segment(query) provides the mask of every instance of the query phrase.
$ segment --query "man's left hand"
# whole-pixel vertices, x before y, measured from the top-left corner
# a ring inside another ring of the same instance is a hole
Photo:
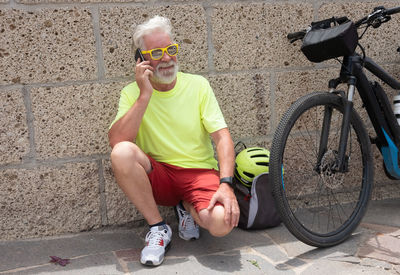
[[[233,227],[237,227],[239,220],[240,212],[237,200],[232,188],[226,183],[221,183],[218,189],[211,199],[207,210],[211,210],[215,205],[218,201],[224,205],[225,213],[224,219],[226,224],[230,224]]]

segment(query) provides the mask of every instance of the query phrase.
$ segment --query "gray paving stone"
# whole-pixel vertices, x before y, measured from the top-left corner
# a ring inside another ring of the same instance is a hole
[[[148,229],[147,227],[102,229],[96,232],[21,241],[0,241],[0,274],[101,274],[202,274],[304,274],[309,275],[332,274],[359,274],[368,275],[399,274],[400,265],[395,262],[399,257],[398,245],[400,227],[392,226],[398,211],[396,202],[374,203],[374,212],[385,211],[393,214],[387,222],[374,214],[368,217],[368,223],[363,223],[349,239],[339,245],[325,249],[315,248],[304,244],[291,235],[283,225],[270,229],[251,231],[236,229],[223,238],[216,238],[201,229],[201,240],[188,242],[180,239],[177,234],[177,223],[172,223],[173,234],[172,245],[162,265],[158,267],[148,267],[140,264],[139,259],[144,237]],[[70,259],[70,263],[64,267],[49,262],[52,255]],[[383,258],[375,257],[374,252],[378,255],[385,254]],[[364,248],[369,254],[362,254]]]
[[[49,256],[57,256],[61,258],[65,258],[72,259],[71,264],[75,262],[75,258],[78,259],[90,255],[99,255],[103,253],[134,247],[141,247],[144,241],[136,235],[133,231],[118,231],[120,232],[85,233],[58,238],[8,242],[0,242],[0,250],[2,254],[0,258],[0,272],[25,267],[40,265],[46,265],[50,260]]]
[[[390,263],[396,264],[400,264],[400,239],[389,235],[383,234],[377,234],[371,238],[364,244],[359,248],[358,255],[360,257],[366,257],[384,261]]]
[[[288,259],[288,257],[284,250],[282,249],[277,245],[270,239],[268,234],[269,230],[265,230],[265,231],[263,235],[267,237],[265,243],[266,244],[254,245],[252,247],[253,249],[267,257],[273,262],[276,263],[278,262],[282,262]]]
[[[363,266],[359,264],[356,264],[344,262],[339,263],[325,260],[320,260],[313,263],[301,272],[299,274],[315,275],[322,274],[348,275],[349,274],[353,275],[357,274],[370,275],[381,275],[388,274],[388,271],[383,269],[379,267],[372,266]]]
[[[363,266],[377,267],[381,268],[385,270],[390,270],[392,269],[392,265],[386,262],[374,259],[366,258],[365,258],[360,261],[360,264]]]
[[[70,263],[65,266],[61,266],[53,263],[49,263],[37,266],[28,267],[16,270],[15,269],[15,273],[20,274],[28,274],[26,275],[35,274],[45,275],[48,274],[78,274],[82,275],[97,274],[124,274],[124,272],[112,253],[108,252],[100,253],[100,254],[84,256],[70,259]]]

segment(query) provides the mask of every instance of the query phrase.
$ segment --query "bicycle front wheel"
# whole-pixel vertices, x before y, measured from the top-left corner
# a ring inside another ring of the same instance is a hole
[[[345,168],[343,173],[334,167],[337,163],[339,143],[345,100],[336,94],[317,92],[303,97],[296,101],[283,116],[278,126],[273,139],[270,158],[270,177],[273,182],[273,192],[279,213],[283,222],[292,234],[304,243],[318,247],[328,247],[342,242],[349,237],[359,224],[366,211],[367,205],[371,194],[373,178],[373,163],[370,140],[362,121],[353,108],[350,118],[350,126],[345,157]]]

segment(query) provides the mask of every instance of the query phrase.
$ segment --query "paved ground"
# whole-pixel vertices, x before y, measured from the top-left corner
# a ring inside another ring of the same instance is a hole
[[[224,238],[214,238],[202,230],[201,240],[188,242],[181,240],[175,233],[172,242],[172,246],[163,264],[159,267],[151,268],[141,265],[138,260],[147,228],[126,229],[122,228],[98,232],[84,233],[59,237],[22,241],[0,242],[0,274],[168,274],[308,274],[400,274],[400,199],[371,202],[368,212],[361,225],[351,238],[339,245],[325,249],[318,249],[304,244],[293,237],[283,225],[272,229],[249,232],[237,229]],[[49,256],[56,256],[70,259],[70,263],[63,267],[49,262]],[[177,225],[173,223],[172,227],[176,233]]]

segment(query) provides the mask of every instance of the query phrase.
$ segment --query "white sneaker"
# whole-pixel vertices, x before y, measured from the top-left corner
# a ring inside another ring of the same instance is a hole
[[[188,211],[186,211],[178,204],[175,208],[179,221],[179,227],[178,225],[179,233],[179,237],[185,240],[194,240],[199,239],[200,235],[199,225],[195,222],[193,218]]]
[[[165,253],[169,248],[171,240],[172,235],[172,231],[169,225],[166,224],[161,226],[155,226],[151,227],[145,238],[146,245],[141,252],[141,257],[140,262],[145,265],[150,265],[155,266],[159,265],[163,262]]]

